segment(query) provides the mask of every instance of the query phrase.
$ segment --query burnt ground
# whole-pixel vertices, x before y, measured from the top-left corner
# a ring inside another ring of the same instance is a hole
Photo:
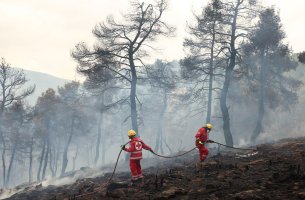
[[[185,156],[169,160],[167,159],[143,159],[142,163],[156,162],[156,166],[144,169],[145,178],[144,185],[138,184],[132,187],[128,187],[130,176],[130,172],[121,172],[116,174],[108,188],[108,193],[106,187],[100,187],[106,183],[112,173],[107,173],[103,176],[78,180],[73,184],[56,187],[51,185],[45,188],[38,185],[34,188],[28,188],[7,199],[14,200],[29,200],[38,199],[45,200],[64,199],[68,200],[119,199],[154,199],[158,200],[167,199],[201,199],[218,200],[222,199],[229,200],[242,200],[246,199],[257,200],[279,199],[284,200],[301,199],[305,199],[305,138],[299,138],[297,139],[286,139],[270,144],[257,145],[257,152],[226,149],[222,149],[218,155],[211,156],[203,163],[198,163],[198,152],[194,151]]]

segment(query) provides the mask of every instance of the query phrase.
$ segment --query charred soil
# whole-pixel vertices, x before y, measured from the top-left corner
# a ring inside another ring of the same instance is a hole
[[[222,199],[229,200],[240,200],[249,199],[253,200],[284,199],[305,199],[305,138],[299,138],[297,139],[286,139],[270,144],[258,145],[256,152],[225,149],[222,149],[219,154],[209,157],[205,162],[201,163],[198,160],[198,153],[194,151],[184,156],[170,160],[166,159],[159,159],[157,166],[151,167],[144,169],[145,178],[144,182],[140,182],[133,186],[129,186],[130,176],[130,172],[123,172],[117,173],[111,182],[107,187],[103,187],[112,173],[107,173],[103,176],[78,180],[74,184],[57,187],[53,186],[43,187],[36,186],[36,189],[27,189],[14,195],[7,199],[14,200],[33,200],[35,199],[46,200],[64,199],[69,200],[75,199],[80,200],[103,199],[154,199],[158,200],[167,199],[201,199],[218,200]],[[149,159],[141,161],[142,163],[149,162]]]

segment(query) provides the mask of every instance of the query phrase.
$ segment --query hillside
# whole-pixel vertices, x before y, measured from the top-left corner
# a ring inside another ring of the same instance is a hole
[[[56,90],[58,86],[62,86],[67,82],[69,82],[69,80],[64,79],[60,78],[47,74],[33,71],[27,70],[23,70],[25,74],[27,79],[29,80],[27,84],[28,85],[35,85],[36,86],[35,91],[31,96],[27,97],[27,101],[32,105],[34,105],[35,104],[37,99],[41,94],[41,93],[46,91],[48,88],[52,88]]]
[[[139,184],[128,188],[128,184],[130,176],[129,172],[121,172],[117,173],[112,182],[108,187],[108,190],[103,186],[107,181],[111,173],[107,173],[102,176],[91,178],[80,179],[71,185],[42,187],[41,184],[27,188],[9,198],[11,200],[28,200],[39,199],[43,200],[60,199],[82,199],[86,200],[93,199],[160,199],[210,199],[208,200],[233,199],[241,200],[250,199],[305,199],[305,138],[279,140],[277,143],[258,145],[257,150],[253,152],[228,149],[222,149],[218,155],[215,149],[211,149],[211,155],[207,161],[202,164],[198,163],[198,156],[196,150],[185,156],[171,160],[158,158],[150,159],[145,159],[141,161],[147,165],[154,164],[154,165],[143,170],[146,176],[144,185]],[[128,168],[128,164],[125,164],[119,168]]]

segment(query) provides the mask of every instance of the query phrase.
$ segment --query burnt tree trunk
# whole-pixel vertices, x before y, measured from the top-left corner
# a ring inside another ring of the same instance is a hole
[[[55,174],[57,174],[58,167],[58,163],[60,159],[60,152],[58,149],[56,152],[55,165]]]
[[[105,149],[106,145],[106,138],[108,137],[104,137],[102,141],[102,149],[101,150],[102,154],[101,158],[102,160],[102,164],[105,164],[106,148]]]
[[[263,128],[262,123],[264,115],[264,104],[265,86],[265,65],[263,55],[264,57],[264,53],[261,53],[262,60],[260,64],[261,65],[260,67],[259,84],[259,89],[258,114],[256,124],[256,126],[251,136],[251,142],[255,143],[256,140],[260,133],[262,132]]]
[[[209,71],[209,83],[208,100],[208,105],[207,110],[206,123],[210,123],[211,122],[212,104],[212,100],[213,82],[213,76],[214,58],[214,53],[215,37],[215,19],[213,22],[213,29],[212,40],[210,52],[210,56]]]
[[[72,171],[76,170],[75,169],[75,165],[76,167],[75,163],[78,155],[79,148],[77,144],[76,148],[76,152],[74,156],[73,157],[73,166]]]
[[[101,113],[98,121],[97,128],[98,129],[97,134],[98,132],[97,137],[98,135],[97,140],[95,152],[95,155],[94,164],[97,165],[99,158],[100,147],[101,143],[102,132],[101,128],[102,129],[101,127],[103,122],[102,123],[103,119],[103,114]]]
[[[55,153],[56,149],[53,150],[52,148],[50,151],[50,158],[49,167],[51,171],[52,175],[52,177],[55,177],[56,176],[55,167],[55,158],[56,160],[55,155]]]
[[[233,146],[233,140],[232,135],[230,129],[230,120],[228,108],[226,104],[226,100],[230,82],[231,75],[232,73],[232,69],[227,68],[225,74],[225,80],[221,93],[220,103],[223,119],[223,128],[225,139],[226,145]]]
[[[47,148],[45,156],[43,169],[42,174],[42,180],[45,179],[47,164],[48,164],[50,149],[50,143],[48,140],[47,144]]]
[[[129,58],[131,73],[131,84],[130,97],[130,101],[131,115],[132,129],[136,131],[136,132],[139,137],[138,126],[138,117],[137,112],[136,95],[137,77],[136,69],[133,58],[133,52],[132,54],[133,49],[134,48],[130,47],[129,52]]]
[[[37,180],[40,181],[41,179],[41,171],[43,163],[44,158],[45,156],[46,142],[46,138],[45,138],[43,143],[41,156],[40,159],[38,170],[37,175]]]
[[[30,146],[30,150],[29,155],[30,153],[29,160],[29,183],[32,183],[33,179],[33,170],[32,166],[33,158],[33,147],[34,139],[32,136]]]
[[[13,148],[12,154],[10,160],[9,166],[8,168],[6,181],[5,185],[8,186],[9,186],[10,178],[10,176],[13,164],[15,158],[16,150],[18,145],[18,141],[16,141]]]
[[[63,176],[66,170],[66,169],[68,162],[68,150],[72,140],[72,137],[74,133],[74,127],[75,119],[76,118],[72,117],[71,124],[71,128],[68,140],[65,146],[63,154],[63,159],[62,163],[61,176]]]
[[[2,162],[3,174],[2,172],[3,176],[3,186],[5,189],[6,177],[6,163],[5,159],[6,147],[5,141],[3,135],[1,131],[1,136],[3,141],[3,145],[2,158]]]
[[[168,98],[167,93],[168,92],[164,91],[163,102],[163,104],[161,112],[159,116],[158,130],[156,140],[155,152],[158,152],[160,147],[160,150],[162,154],[164,153],[163,146],[163,128],[164,118],[165,112],[167,108],[167,102]]]
[[[237,19],[239,8],[243,1],[238,0],[236,5],[234,9],[234,12],[233,19],[231,23],[230,47],[230,51],[229,64],[225,71],[225,78],[222,90],[221,92],[220,103],[223,119],[223,128],[225,139],[226,144],[230,146],[233,146],[233,139],[232,134],[230,128],[230,120],[229,111],[227,105],[226,106],[227,96],[231,79],[233,70],[236,64],[236,59],[237,51],[235,45],[236,39]]]

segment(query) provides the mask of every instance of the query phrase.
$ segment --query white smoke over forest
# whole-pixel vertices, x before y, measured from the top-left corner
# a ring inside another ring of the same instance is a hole
[[[174,37],[175,27],[162,21],[162,13],[167,10],[166,1],[158,0],[159,4],[146,5],[139,2],[130,5],[135,11],[122,18],[122,22],[116,21],[115,16],[109,17],[92,28],[93,37],[98,41],[91,46],[83,42],[76,44],[71,51],[71,56],[74,60],[77,72],[84,77],[84,82],[71,81],[54,88],[48,88],[40,94],[33,105],[27,102],[35,90],[35,85],[30,85],[23,71],[15,68],[3,58],[0,64],[0,180],[0,199],[13,194],[15,186],[31,184],[46,187],[50,185],[59,186],[71,183],[84,178],[100,176],[111,171],[123,144],[128,141],[127,131],[133,129],[155,152],[166,155],[188,150],[193,148],[197,131],[207,123],[213,124],[213,128],[209,136],[211,140],[232,146],[243,146],[271,142],[280,139],[304,136],[305,106],[305,66],[302,59],[302,53],[292,51],[285,39],[285,29],[276,10],[251,1],[212,0],[198,13],[194,13],[186,29],[188,34],[183,43],[185,57],[179,60],[167,61],[156,58],[153,63],[146,63],[145,59],[152,50],[151,45],[162,38]],[[118,167],[118,171],[129,171],[128,160],[128,153],[123,152]],[[149,152],[144,152],[144,157],[154,160],[154,156]],[[137,16],[145,8],[149,11]],[[235,14],[239,9],[248,11]],[[144,167],[154,166],[153,161]]]

